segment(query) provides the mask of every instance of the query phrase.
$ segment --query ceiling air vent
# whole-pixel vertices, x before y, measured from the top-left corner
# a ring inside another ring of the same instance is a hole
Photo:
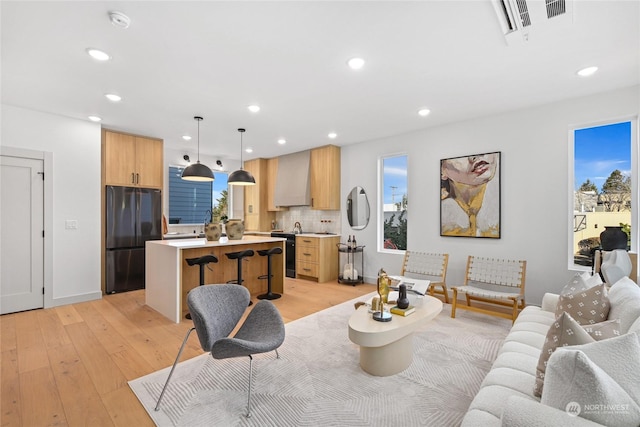
[[[546,8],[547,18],[552,18],[556,16],[562,15],[566,13],[566,4],[565,0],[545,0]]]
[[[530,34],[545,34],[544,28],[550,28],[549,24],[553,24],[552,27],[559,28],[572,24],[572,12],[573,0],[492,0],[501,28],[506,40],[509,45],[529,40]]]
[[[517,0],[516,2],[518,11],[522,25],[522,27],[527,27],[531,25],[531,22],[528,9],[527,2],[524,0]]]

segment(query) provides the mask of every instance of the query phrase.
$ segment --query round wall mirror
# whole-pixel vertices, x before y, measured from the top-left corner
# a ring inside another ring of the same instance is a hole
[[[366,193],[362,187],[356,186],[350,192],[347,198],[347,215],[348,221],[351,227],[356,230],[361,230],[365,228],[369,222],[370,212],[369,204]]]

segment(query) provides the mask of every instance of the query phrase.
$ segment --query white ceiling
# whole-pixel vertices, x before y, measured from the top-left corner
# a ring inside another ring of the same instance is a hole
[[[102,116],[104,127],[163,138],[166,146],[196,153],[197,126],[192,116],[203,115],[200,131],[201,152],[225,158],[239,159],[238,127],[245,127],[244,144],[255,150],[244,158],[270,157],[329,143],[343,145],[411,132],[433,126],[633,85],[640,83],[640,10],[638,1],[578,1],[573,8],[573,22],[568,25],[532,25],[528,41],[507,45],[491,1],[377,1],[189,2],[185,1],[61,2],[0,1],[2,47],[1,58],[2,103],[83,119],[92,114]],[[107,12],[115,10],[125,13],[133,21],[127,30],[111,25]],[[85,53],[87,47],[101,48],[112,56],[111,62],[99,63]],[[347,59],[357,55],[368,61],[362,70],[355,72],[346,66]],[[575,76],[577,69],[596,64],[600,71],[589,79]],[[106,100],[102,94],[110,92],[122,95],[123,101],[117,104]],[[428,117],[419,117],[416,111],[424,106],[432,111]],[[250,113],[246,106],[255,103],[261,106],[260,113]],[[195,136],[189,143],[182,140],[183,133]],[[334,141],[326,137],[333,130],[339,135]],[[283,146],[276,144],[279,137],[289,141]]]

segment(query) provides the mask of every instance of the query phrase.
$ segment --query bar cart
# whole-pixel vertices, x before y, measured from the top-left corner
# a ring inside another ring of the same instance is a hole
[[[364,258],[363,254],[365,245],[354,247],[344,243],[337,243],[339,254],[340,252],[340,273],[338,277],[338,282],[344,284],[349,284],[353,286],[360,283],[364,283]],[[358,271],[355,264],[357,258],[360,258],[360,270]],[[346,263],[342,264],[344,259],[346,259]]]

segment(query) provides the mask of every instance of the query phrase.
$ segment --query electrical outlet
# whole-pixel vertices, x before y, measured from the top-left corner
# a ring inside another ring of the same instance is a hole
[[[66,220],[65,223],[65,229],[74,229],[74,230],[78,228],[78,221],[76,220]]]

